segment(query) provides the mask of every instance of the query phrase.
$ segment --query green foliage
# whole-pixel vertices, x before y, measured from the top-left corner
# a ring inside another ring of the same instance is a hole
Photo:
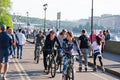
[[[0,23],[2,23],[13,28],[13,23],[11,17],[9,13],[9,9],[11,8],[11,1],[9,0],[0,0]]]
[[[0,8],[2,8],[6,9],[11,8],[11,1],[9,0],[0,0]]]

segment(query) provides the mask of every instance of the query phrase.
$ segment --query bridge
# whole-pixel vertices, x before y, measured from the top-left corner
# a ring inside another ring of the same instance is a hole
[[[40,59],[40,63],[38,64],[35,63],[33,59],[34,55],[34,44],[29,43],[34,40],[31,39],[26,40],[30,42],[26,42],[25,46],[24,47],[23,59],[12,59],[11,57],[10,62],[10,66],[9,71],[7,76],[7,80],[62,80],[62,75],[58,70],[56,75],[55,78],[51,78],[51,75],[50,74],[46,75],[44,72],[43,63],[43,58],[41,54]],[[79,72],[78,67],[79,64],[76,60],[74,67],[75,65],[75,79],[73,80],[90,80],[88,79],[95,80],[120,80],[120,54],[115,54],[111,52],[105,52],[103,53],[104,61],[103,59],[104,63],[106,72],[104,74],[100,69],[96,72],[93,72],[93,66],[92,68],[93,62],[92,58],[89,58],[89,67],[87,72],[85,72],[84,68],[82,72]],[[114,47],[116,47],[115,45]]]

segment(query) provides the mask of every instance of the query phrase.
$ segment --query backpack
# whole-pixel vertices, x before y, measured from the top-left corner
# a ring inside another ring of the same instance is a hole
[[[79,38],[80,41],[81,39],[80,48],[88,48],[89,46],[88,40],[89,42],[89,40],[87,36],[83,35],[82,34]]]

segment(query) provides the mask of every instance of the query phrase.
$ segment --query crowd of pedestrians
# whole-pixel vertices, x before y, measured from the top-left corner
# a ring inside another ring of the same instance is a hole
[[[77,40],[75,37],[72,31],[68,31],[64,29],[60,32],[56,32],[55,30],[48,30],[45,35],[42,30],[38,31],[39,30],[34,30],[32,35],[33,35],[34,40],[32,41],[35,43],[34,60],[36,59],[36,54],[35,54],[37,46],[42,46],[43,48],[43,58],[44,70],[46,73],[47,69],[47,63],[46,59],[49,54],[53,52],[47,51],[48,50],[52,49],[55,47],[59,50],[57,54],[58,54],[56,61],[56,65],[58,65],[59,59],[60,61],[64,54],[65,57],[62,59],[64,63],[63,68],[63,78],[66,73],[68,61],[67,62],[68,56],[71,56],[74,52],[72,51],[76,50],[78,54],[79,58],[79,71],[81,72],[83,68],[82,62],[82,58],[84,58],[85,66],[85,71],[89,70],[88,69],[88,56],[89,56],[93,57],[94,69],[92,70],[96,71],[97,70],[96,61],[97,57],[98,57],[102,70],[105,71],[102,59],[103,59],[102,55],[104,52],[105,41],[108,40],[110,40],[110,34],[109,30],[100,31],[98,35],[94,29],[92,32],[90,35],[89,37],[85,29],[81,31],[80,35]],[[26,38],[30,38],[30,33],[25,30],[26,29],[22,30],[23,29],[19,28],[15,31],[11,28],[9,26],[7,27],[4,25],[2,25],[0,29],[0,72],[1,74],[2,64],[3,62],[5,63],[4,68],[3,79],[7,78],[6,77],[6,74],[8,70],[9,60],[10,54],[12,57],[13,58],[22,59],[23,57],[23,47],[26,41]],[[26,35],[27,34],[29,35]],[[55,53],[56,55],[56,52]],[[3,60],[4,58],[4,61]]]
[[[13,32],[13,29],[9,26],[7,26],[3,24],[3,25],[0,26],[0,78],[1,76],[3,80],[6,80],[6,75],[8,70],[9,64],[10,56],[13,58],[18,58],[22,59],[23,47],[24,43],[25,45],[26,39],[25,35],[21,32],[23,30],[20,28],[19,27],[18,32]],[[4,63],[3,75],[1,75],[1,74],[3,63]]]

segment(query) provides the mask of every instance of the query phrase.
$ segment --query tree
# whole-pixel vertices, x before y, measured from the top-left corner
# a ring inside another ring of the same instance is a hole
[[[8,26],[13,27],[13,23],[11,17],[9,13],[9,11],[11,7],[11,1],[9,0],[0,0],[0,23],[2,23]]]

